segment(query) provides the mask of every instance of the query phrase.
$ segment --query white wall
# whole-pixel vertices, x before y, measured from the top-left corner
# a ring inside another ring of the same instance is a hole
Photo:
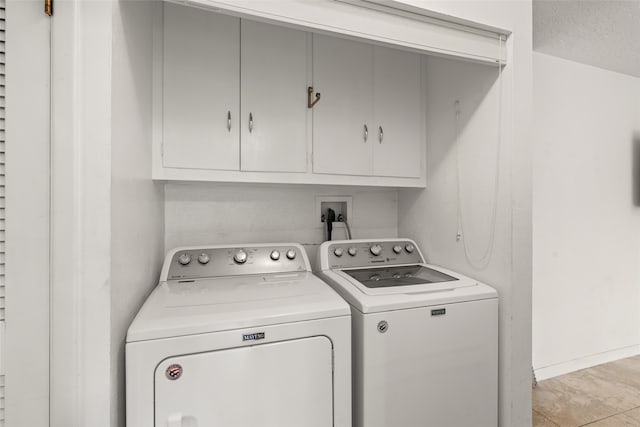
[[[112,88],[111,205],[111,426],[125,426],[125,381],[124,348],[127,328],[148,294],[156,284],[164,254],[164,207],[163,184],[151,182],[151,119],[152,29],[151,22],[157,2],[134,0],[120,1],[114,5],[113,24]]]
[[[534,118],[535,122],[534,191],[534,258],[533,317],[533,361],[539,377],[546,378],[640,352],[640,203],[638,199],[640,181],[640,79],[542,54],[534,53]]]
[[[404,190],[399,193],[399,233],[416,239],[430,261],[470,275],[495,287],[500,294],[499,417],[501,426],[525,426],[531,423],[531,101],[531,2],[455,1],[407,1],[406,2],[444,13],[512,30],[513,34],[507,39],[508,65],[503,69],[501,147],[497,165],[497,101],[500,90],[496,69],[435,58],[427,62],[427,190]],[[498,164],[500,172],[495,238],[491,260],[486,268],[474,268],[465,256],[463,243],[458,241],[455,134],[454,100],[460,100],[462,125],[460,138],[461,192],[466,239],[472,256],[477,257],[483,253],[489,243],[494,196],[494,181]]]
[[[165,184],[165,246],[167,250],[177,246],[234,243],[295,242],[304,243],[313,264],[317,247],[324,239],[324,227],[316,210],[316,196],[349,196],[353,197],[352,216],[349,222],[354,238],[397,237],[397,191],[390,189],[371,189],[355,187],[333,187],[296,185],[204,184]],[[334,227],[334,239],[344,238],[344,231],[338,223]]]

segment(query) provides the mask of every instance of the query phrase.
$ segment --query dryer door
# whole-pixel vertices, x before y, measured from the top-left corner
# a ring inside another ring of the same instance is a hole
[[[271,427],[316,427],[329,427],[333,425],[333,411],[332,344],[327,337],[312,337],[301,339],[172,357],[161,362],[155,370],[155,427]]]

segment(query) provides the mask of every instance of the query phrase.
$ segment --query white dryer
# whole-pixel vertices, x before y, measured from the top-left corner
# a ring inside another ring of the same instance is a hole
[[[496,427],[498,422],[498,298],[495,290],[472,279],[439,267],[427,265],[415,243],[406,239],[332,241],[323,243],[318,251],[320,276],[348,301],[352,308],[354,426],[362,427]]]
[[[332,289],[311,273],[308,259],[303,248],[297,244],[245,245],[178,248],[167,255],[158,285],[146,301],[128,330],[126,346],[126,377],[127,425],[131,427],[287,427],[346,427],[351,425],[351,330],[349,306]]]

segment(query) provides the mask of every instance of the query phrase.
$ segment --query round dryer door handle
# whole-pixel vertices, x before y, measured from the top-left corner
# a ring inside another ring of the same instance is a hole
[[[167,427],[194,427],[198,424],[196,419],[192,416],[183,416],[182,413],[172,413],[167,418]]]
[[[176,414],[171,414],[167,419],[167,427],[182,427],[182,416],[181,412]]]

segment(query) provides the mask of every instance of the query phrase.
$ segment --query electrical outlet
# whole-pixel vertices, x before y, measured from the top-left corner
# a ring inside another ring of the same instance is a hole
[[[327,210],[330,208],[334,210],[337,219],[341,214],[344,221],[349,221],[352,215],[352,196],[318,196],[316,199],[316,211],[319,221],[323,223],[326,216]]]

